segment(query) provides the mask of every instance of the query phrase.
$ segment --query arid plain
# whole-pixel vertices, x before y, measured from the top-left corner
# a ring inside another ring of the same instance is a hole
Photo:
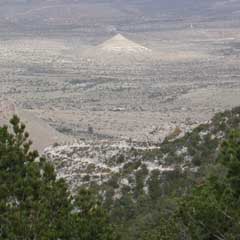
[[[144,20],[145,24],[129,25],[114,21],[110,24],[103,21],[105,31],[101,31],[93,23],[89,30],[77,29],[72,35],[68,31],[54,32],[42,28],[38,30],[31,25],[32,30],[31,34],[25,29],[20,33],[9,28],[12,32],[8,34],[6,28],[0,35],[0,94],[3,99],[14,101],[19,111],[23,110],[46,122],[50,126],[61,132],[77,139],[129,139],[139,142],[158,142],[167,136],[175,133],[182,134],[200,123],[207,121],[217,112],[239,105],[240,101],[240,62],[239,58],[240,40],[240,33],[235,21],[227,22],[227,27],[217,21],[203,25],[202,21],[192,23],[188,17],[186,21],[175,19],[175,25],[171,22],[164,25],[159,17],[157,22]]]

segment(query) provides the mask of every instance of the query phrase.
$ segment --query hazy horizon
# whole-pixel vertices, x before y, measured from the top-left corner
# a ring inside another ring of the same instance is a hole
[[[100,1],[94,0],[90,1],[74,0],[39,1],[39,0],[10,0],[0,2],[0,28],[7,28],[12,31],[23,32],[27,31],[31,33],[36,31],[45,32],[54,28],[54,31],[64,29],[68,31],[73,28],[75,32],[80,32],[83,25],[92,28],[100,27],[103,31],[110,32],[115,28],[119,31],[127,31],[132,32],[129,25],[139,25],[138,31],[145,32],[149,32],[149,26],[143,26],[151,23],[159,25],[156,31],[167,28],[169,29],[178,28],[182,28],[190,24],[196,24],[200,27],[205,24],[209,26],[212,25],[216,26],[223,23],[227,26],[233,27],[237,26],[240,15],[240,1],[212,0],[195,1],[193,0],[151,0],[127,1],[111,0]]]

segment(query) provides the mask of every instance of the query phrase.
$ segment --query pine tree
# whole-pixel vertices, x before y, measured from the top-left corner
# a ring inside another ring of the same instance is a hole
[[[63,179],[57,179],[53,166],[47,162],[45,158],[39,156],[38,152],[31,150],[31,142],[29,139],[29,135],[25,130],[25,125],[21,123],[19,117],[15,116],[11,120],[12,129],[6,126],[0,127],[0,239],[15,240],[75,240],[91,240],[114,239],[114,234],[106,213],[102,210],[101,205],[97,202],[95,197],[87,191],[80,191],[75,200],[69,192],[67,185]]]
[[[240,131],[235,131],[230,134],[229,139],[224,142],[216,165],[214,171],[204,183],[194,188],[193,193],[184,198],[181,202],[179,213],[180,218],[188,229],[191,237],[195,240],[240,240],[240,205],[239,207],[240,199]]]

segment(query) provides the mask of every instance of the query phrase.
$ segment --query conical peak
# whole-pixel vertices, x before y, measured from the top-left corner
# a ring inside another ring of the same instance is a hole
[[[121,34],[120,33],[116,35],[112,38],[112,40],[125,41],[130,41],[128,39]]]
[[[127,39],[127,38],[120,34],[117,34],[112,38],[104,42],[103,44],[99,45],[100,49],[110,52],[119,52],[124,53],[143,52],[150,51],[150,50],[143,46],[132,41]]]
[[[131,45],[136,44],[134,45],[139,45],[137,44],[123,36],[122,34],[118,34],[116,35],[103,43],[102,45],[107,45],[111,44],[118,45],[124,44],[129,45],[129,44]]]

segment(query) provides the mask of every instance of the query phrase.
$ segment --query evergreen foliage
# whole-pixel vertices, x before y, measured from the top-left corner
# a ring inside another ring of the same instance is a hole
[[[141,166],[136,169],[129,169],[130,175],[134,180],[132,185],[127,191],[122,193],[122,198],[112,201],[111,212],[111,219],[117,224],[119,232],[123,239],[128,240],[162,239],[195,240],[240,240],[240,228],[239,224],[240,220],[240,210],[239,206],[240,192],[240,142],[239,138],[240,120],[240,106],[232,110],[217,114],[209,123],[201,125],[188,133],[183,137],[170,142],[166,141],[161,144],[160,148],[144,151],[135,152],[135,156],[128,154],[132,162],[136,159],[135,163],[142,162]],[[164,167],[175,163],[175,170],[162,172],[157,169],[141,172],[145,161],[153,161],[158,160]],[[125,159],[129,158],[125,155]]]
[[[87,189],[81,188],[75,196],[68,191],[68,187],[63,179],[57,179],[53,166],[36,152],[31,150],[31,142],[24,126],[15,115],[11,121],[12,129],[5,126],[0,127],[0,239],[18,240],[46,240],[112,240],[119,239],[118,235],[125,240],[240,240],[240,120],[239,122],[240,108],[236,108],[231,111],[227,111],[216,115],[210,124],[201,125],[183,137],[170,142],[166,140],[159,148],[147,151],[131,151],[129,155],[119,156],[118,162],[123,163],[128,157],[132,160],[125,164],[122,172],[114,175],[102,187],[94,185]],[[157,169],[149,171],[144,163],[145,160],[152,161],[162,159],[160,163],[164,166],[175,164],[174,170],[162,172]],[[122,197],[114,199],[115,192],[119,189],[121,177],[126,178],[130,184],[121,188]],[[96,191],[104,192],[104,202],[100,201]],[[111,225],[110,221],[117,225],[117,229]]]
[[[25,125],[21,123],[18,117],[14,116],[11,120],[12,130],[6,126],[0,127],[0,239],[15,240],[75,240],[109,240],[115,239],[114,232],[107,215],[100,203],[94,194],[87,190],[80,190],[75,198],[69,193],[67,185],[63,179],[56,179],[56,175],[53,166],[49,163],[36,152],[31,150],[31,141],[28,139],[29,135],[25,130]]]
[[[179,215],[181,219],[188,229],[192,239],[201,240],[236,240],[240,239],[240,159],[240,131],[233,131],[230,135],[229,139],[223,143],[221,152],[214,170],[203,184],[194,188],[192,194],[182,199],[180,204]]]

